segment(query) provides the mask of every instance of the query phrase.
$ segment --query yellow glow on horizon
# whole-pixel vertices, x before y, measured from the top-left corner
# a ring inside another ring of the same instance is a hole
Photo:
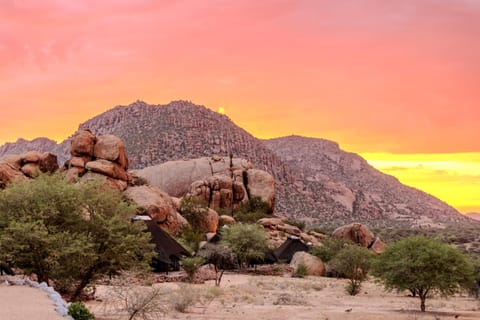
[[[218,113],[224,115],[225,113],[225,109],[223,107],[219,107],[218,109]]]
[[[362,153],[361,156],[365,158],[371,165],[385,173],[395,176],[403,183],[422,190],[446,202],[463,213],[475,211],[480,213],[480,153],[460,153],[438,154],[401,154],[379,153]]]

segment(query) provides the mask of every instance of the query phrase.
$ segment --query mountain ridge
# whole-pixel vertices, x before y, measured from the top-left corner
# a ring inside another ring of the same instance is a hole
[[[188,101],[179,100],[163,105],[151,105],[139,100],[127,106],[117,106],[80,124],[78,129],[89,129],[96,135],[113,134],[122,138],[125,142],[132,169],[138,169],[172,160],[197,158],[216,154],[225,155],[231,153],[236,157],[248,159],[258,168],[272,173],[276,179],[277,199],[277,212],[294,219],[301,219],[314,224],[331,222],[336,224],[357,221],[403,221],[409,224],[420,225],[460,220],[464,219],[456,210],[439,200],[420,191],[400,184],[396,178],[384,174],[372,167],[358,155],[341,150],[338,143],[324,139],[293,136],[264,140],[257,139],[226,116]],[[59,144],[52,145],[44,141],[53,150],[46,150],[57,154],[61,163],[69,157],[69,138]],[[6,150],[20,150],[11,145],[7,148],[0,147],[0,157],[4,155]],[[393,196],[400,191],[409,201]]]

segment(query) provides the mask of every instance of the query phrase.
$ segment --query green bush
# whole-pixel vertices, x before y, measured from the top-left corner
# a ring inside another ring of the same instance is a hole
[[[190,250],[190,251],[195,252],[198,250],[199,244],[201,241],[205,241],[206,239],[205,235],[202,230],[195,229],[189,226],[181,229],[180,234],[179,232],[178,238],[179,242]]]
[[[202,257],[196,256],[198,257],[191,257],[183,258],[180,263],[181,263],[182,268],[184,269],[188,276],[189,281],[193,281],[195,274],[198,270],[204,263],[205,261],[203,257]]]
[[[331,260],[331,264],[335,271],[342,275],[349,280],[346,290],[350,295],[355,295],[359,293],[361,287],[361,283],[365,280],[371,266],[373,255],[368,249],[354,244],[348,245],[344,248]]]
[[[291,220],[284,220],[284,223],[287,224],[298,227],[300,230],[304,230],[306,226],[305,222],[301,221]]]
[[[68,315],[69,315],[75,320],[91,320],[95,319],[95,317],[86,307],[83,303],[79,302],[73,302],[68,308]]]
[[[222,229],[222,244],[223,244],[229,247],[239,260],[241,267],[245,267],[250,260],[263,260],[265,256],[265,252],[267,248],[266,241],[266,234],[262,227],[255,224],[238,224],[231,226],[227,229]]]
[[[301,278],[303,278],[308,275],[308,269],[306,265],[302,263],[300,263],[297,267],[295,271],[293,272],[292,277]]]
[[[311,254],[318,257],[325,263],[330,261],[344,248],[349,245],[353,244],[352,242],[344,239],[330,238],[326,238],[321,241],[321,246],[316,246],[311,249]]]
[[[183,217],[188,221],[194,231],[198,231],[201,230],[201,225],[205,219],[205,217],[208,213],[208,204],[204,200],[194,197],[186,197],[181,200],[180,207],[180,212]]]
[[[271,209],[267,203],[263,201],[260,197],[254,197],[245,203],[238,209],[234,211],[233,215],[236,221],[246,223],[254,223],[260,219],[267,217],[271,210]]]

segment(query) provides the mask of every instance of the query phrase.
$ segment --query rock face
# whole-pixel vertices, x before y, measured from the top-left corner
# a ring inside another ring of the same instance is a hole
[[[321,259],[306,252],[296,252],[293,256],[290,265],[296,272],[298,266],[302,264],[306,266],[308,275],[321,276],[325,276],[326,272],[325,264],[323,263]]]
[[[142,213],[149,216],[164,228],[168,230],[174,235],[178,232],[181,225],[175,203],[170,196],[158,188],[151,186],[146,185],[142,186],[132,186],[127,188],[124,192],[126,198],[134,202],[142,209]]]
[[[221,209],[236,208],[251,197],[258,196],[265,200],[273,211],[275,200],[275,190],[274,177],[265,171],[254,169],[251,163],[243,159],[234,158],[231,162],[229,158],[214,156],[214,157],[189,160],[173,161],[136,171],[135,174],[145,179],[149,183],[158,187],[174,197],[193,196],[201,199],[207,202],[210,208],[216,210]]]
[[[384,249],[384,245],[382,241],[372,233],[368,227],[362,224],[358,223],[354,223],[348,225],[337,228],[332,234],[332,237],[342,239],[348,240],[358,244],[366,248],[368,248],[377,253],[381,253]]]

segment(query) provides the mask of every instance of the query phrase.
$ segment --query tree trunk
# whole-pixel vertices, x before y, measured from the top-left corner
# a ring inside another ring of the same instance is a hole
[[[425,302],[426,298],[424,297],[420,297],[421,299],[421,312],[425,312]]]
[[[225,270],[220,270],[222,271],[217,271],[216,274],[216,279],[215,284],[216,286],[220,286],[220,284],[223,274]]]
[[[76,288],[71,298],[72,301],[76,301],[79,297],[81,294],[83,290],[89,283],[92,279],[93,275],[93,269],[90,269],[82,278],[80,282]]]

